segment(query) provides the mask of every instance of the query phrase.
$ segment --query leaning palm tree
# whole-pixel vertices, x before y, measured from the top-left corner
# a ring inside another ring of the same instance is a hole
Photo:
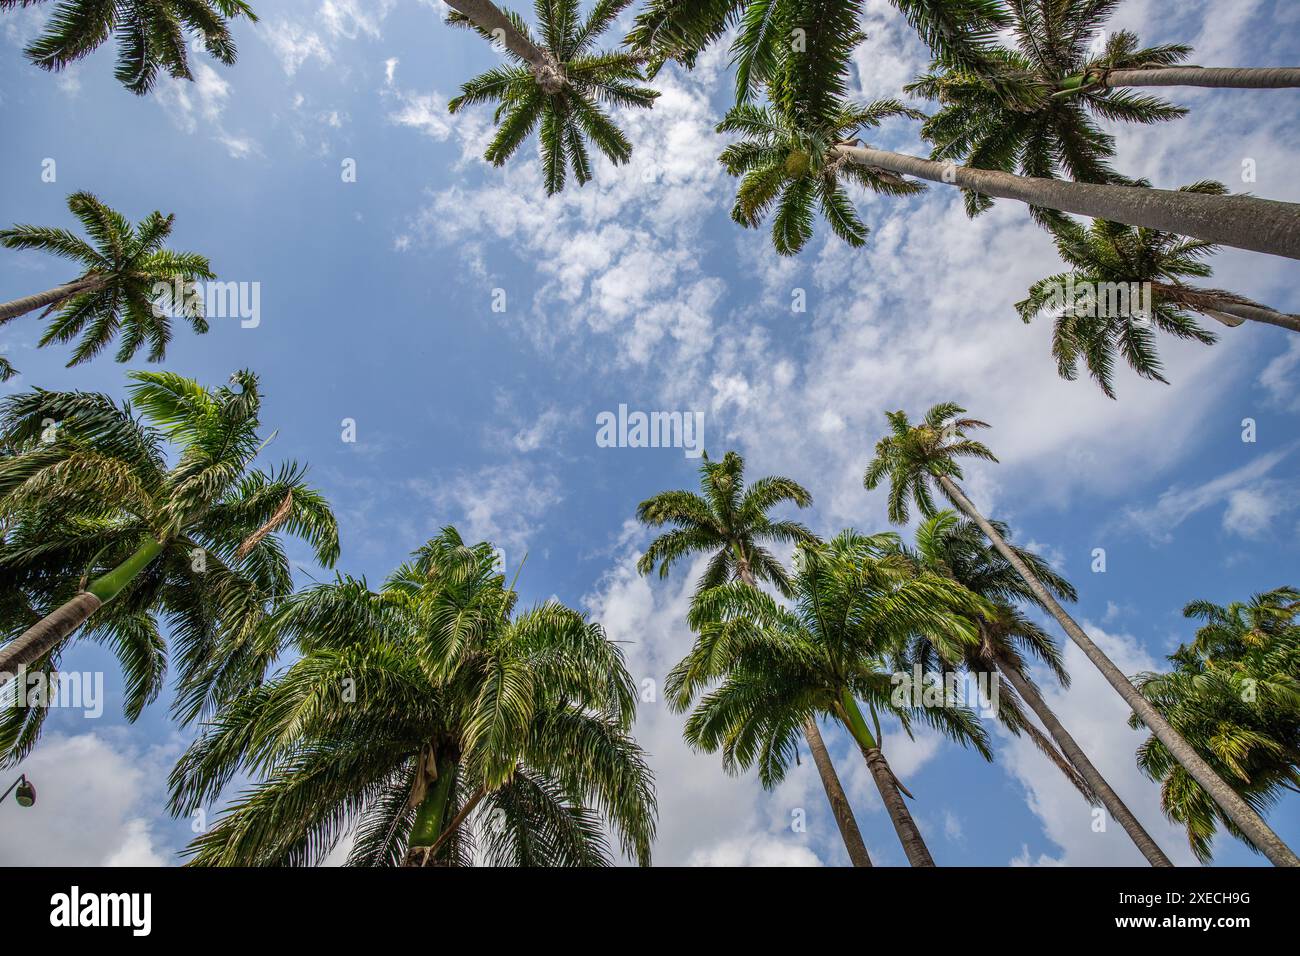
[[[1168,657],[1173,667],[1168,673],[1145,673],[1134,679],[1141,693],[1245,801],[1261,813],[1289,791],[1300,791],[1300,640],[1300,590],[1284,587],[1224,607],[1205,600],[1190,602],[1183,615],[1204,621],[1194,640]],[[1138,750],[1138,764],[1150,778],[1161,782],[1162,806],[1167,816],[1185,826],[1191,848],[1201,862],[1209,862],[1218,825],[1254,847],[1249,838],[1172,756],[1168,748],[1153,735]],[[1132,726],[1143,726],[1134,715]]]
[[[679,560],[710,551],[714,554],[697,588],[697,595],[734,579],[756,588],[761,579],[786,595],[792,593],[789,577],[779,560],[763,546],[768,542],[790,544],[815,541],[815,535],[797,521],[771,521],[767,512],[787,501],[803,508],[811,504],[811,495],[791,478],[765,477],[745,488],[743,457],[729,451],[719,463],[705,457],[700,468],[700,494],[682,490],[661,493],[639,504],[637,515],[641,522],[657,528],[673,527],[655,539],[638,561],[639,573],[648,574],[658,565],[660,577],[664,579]],[[813,715],[801,726],[853,866],[872,865],[846,794],[836,772]]]
[[[484,158],[501,167],[537,128],[547,194],[557,193],[564,187],[570,165],[580,186],[592,179],[588,141],[616,165],[628,162],[633,146],[601,106],[650,108],[659,92],[640,85],[640,59],[625,53],[599,53],[592,47],[631,0],[600,0],[585,20],[579,19],[579,0],[536,0],[536,14],[541,34],[540,46],[518,14],[505,13],[486,0],[448,3],[457,11],[448,15],[448,24],[473,28],[488,39],[502,44],[511,65],[495,68],[469,80],[447,106],[452,114],[477,103],[496,102],[497,134],[488,146]]]
[[[999,48],[994,56],[1001,65],[1000,76],[1015,76],[1016,96],[984,78],[980,71],[948,68],[926,73],[905,89],[942,104],[942,108],[926,122],[921,133],[935,145],[930,158],[1047,179],[1062,175],[1083,183],[1125,182],[1108,165],[1115,152],[1115,139],[1098,124],[1098,120],[1147,124],[1175,120],[1188,112],[1158,98],[1106,88],[1089,89],[1067,98],[1053,96],[1058,77],[1086,71],[1103,62],[1118,66],[1167,62],[1185,53],[1185,47],[1166,46],[1138,49],[1133,35],[1123,32],[1113,35],[1101,56],[1090,51],[1095,38],[1111,11],[1109,2],[1089,4],[1085,11],[1076,4],[1051,3],[1046,10],[1032,0],[1012,4],[1017,13],[1013,20],[1014,49]],[[967,193],[967,209],[972,216],[992,205],[985,195]]]
[[[1130,31],[1115,31],[1101,47],[1096,42],[1119,0],[1064,4],[1053,0],[1011,0],[1014,49],[998,48],[986,56],[996,69],[979,64],[938,69],[920,77],[906,89],[941,103],[943,108],[926,123],[922,134],[935,145],[931,158],[964,162],[968,166],[1049,178],[1061,174],[1080,182],[1124,182],[1108,166],[1114,154],[1114,138],[1099,126],[1097,120],[1148,124],[1176,119],[1188,112],[1150,95],[1134,95],[1121,87],[1186,85],[1274,87],[1300,84],[1300,70],[1211,70],[1177,67],[1191,49],[1177,43],[1144,48]],[[989,207],[988,197],[968,192],[967,209],[973,215]]]
[[[234,700],[183,757],[172,774],[172,810],[186,814],[217,798],[236,771],[246,770],[262,776],[188,852],[196,865],[296,865],[316,863],[350,830],[356,837],[347,861],[360,866],[468,865],[477,847],[491,863],[534,866],[603,865],[609,861],[605,826],[618,833],[624,853],[643,864],[649,863],[655,804],[651,779],[640,749],[627,734],[635,713],[635,693],[619,648],[581,614],[552,600],[515,615],[516,596],[497,569],[495,549],[485,542],[469,546],[449,527],[394,572],[378,593],[350,577],[313,588],[286,601],[256,637],[270,648],[294,647],[302,656],[281,675]]]
[[[864,485],[869,491],[888,479],[888,512],[891,521],[906,523],[912,501],[926,517],[936,512],[931,487],[937,484],[943,495],[976,525],[1024,581],[1041,606],[1046,608],[1117,692],[1192,777],[1211,794],[1216,803],[1275,865],[1300,866],[1300,859],[1241,797],[1233,791],[1139,692],[1130,681],[1063,608],[1029,566],[1013,551],[997,528],[982,515],[957,483],[963,476],[957,459],[965,457],[997,461],[990,449],[967,436],[972,429],[989,427],[987,423],[962,417],[966,411],[954,403],[942,403],[930,408],[922,422],[914,426],[903,411],[887,413],[892,433],[878,441],[873,458],[864,475]]]
[[[974,644],[979,638],[968,616],[988,607],[982,600],[947,577],[916,570],[908,559],[895,553],[895,535],[864,536],[846,530],[828,544],[799,544],[789,608],[744,581],[711,587],[698,596],[689,615],[698,638],[690,653],[673,669],[665,686],[671,705],[682,712],[694,706],[686,726],[686,738],[695,748],[721,752],[727,772],[738,772],[757,764],[761,782],[770,788],[781,781],[794,754],[801,729],[821,714],[841,722],[859,746],[911,866],[936,865],[903,799],[906,790],[894,774],[882,750],[881,713],[897,718],[908,733],[917,719],[991,758],[986,734],[977,716],[947,691],[936,705],[918,707],[898,691],[895,675],[908,672],[902,656],[908,638],[922,631],[953,645]],[[868,725],[858,701],[865,701],[872,720]]]
[[[816,207],[839,238],[858,248],[866,242],[869,229],[861,220],[844,184],[853,183],[884,195],[907,195],[924,190],[922,185],[887,172],[852,163],[833,153],[833,148],[858,128],[874,128],[886,117],[902,115],[916,118],[920,115],[894,100],[880,100],[865,106],[842,103],[824,128],[816,131],[788,122],[783,113],[774,107],[743,104],[732,109],[717,127],[718,132],[740,134],[743,138],[724,149],[719,160],[731,175],[742,177],[731,215],[734,222],[755,229],[774,208],[772,235],[774,248],[782,255],[796,255],[811,237]]]
[[[100,0],[62,0],[50,16],[45,31],[25,49],[26,57],[38,66],[54,73],[89,55],[114,34],[120,44],[115,78],[134,94],[143,95],[153,87],[161,70],[178,79],[193,80],[189,59],[190,34],[197,34],[209,55],[227,66],[236,61],[236,51],[228,21],[243,16],[256,23],[257,17],[244,0],[153,0],[149,2],[104,2]],[[45,0],[0,0],[0,10],[38,5]]]
[[[1165,382],[1157,353],[1155,331],[1210,344],[1217,338],[1200,326],[1189,313],[1197,312],[1228,326],[1238,326],[1248,320],[1300,332],[1300,315],[1282,313],[1233,292],[1184,284],[1186,278],[1208,278],[1213,271],[1205,259],[1217,251],[1216,245],[1159,231],[1095,219],[1087,228],[1066,217],[1050,225],[1058,251],[1070,271],[1041,279],[1015,307],[1026,324],[1042,313],[1054,314],[1053,352],[1062,378],[1074,380],[1081,359],[1102,390],[1113,399],[1112,374],[1117,354],[1141,377]],[[1221,195],[1226,191],[1221,184],[1207,181],[1184,187],[1187,192]]]
[[[1044,665],[1064,688],[1071,683],[1056,644],[1045,631],[1025,616],[1015,605],[1023,602],[1047,610],[1012,566],[987,542],[977,525],[943,509],[921,521],[915,536],[915,547],[904,551],[919,567],[948,576],[990,603],[995,613],[974,618],[981,639],[978,644],[957,646],[960,656],[952,659],[945,652],[945,643],[931,640],[929,634],[920,634],[914,656],[925,669],[934,658],[941,666],[962,667],[977,673],[996,671],[1011,685],[1011,694],[1004,689],[998,696],[999,718],[1013,735],[1023,731],[1091,803],[1099,800],[1129,835],[1151,865],[1165,867],[1173,865],[1060,722],[1028,672],[1030,656]],[[1075,588],[1038,555],[1008,543],[1010,549],[1056,599],[1075,600]],[[1056,743],[1054,747],[1024,714],[1021,705],[1029,707]],[[989,522],[1005,541],[1010,537],[1006,527],[999,522]]]
[[[844,158],[875,171],[923,179],[987,197],[1008,198],[1023,202],[1035,209],[1076,214],[1191,237],[1213,243],[1300,260],[1300,204],[1264,199],[1242,194],[1219,195],[1127,185],[1081,182],[1016,175],[999,170],[973,168],[865,146],[855,141],[834,146],[830,151],[832,159]]]
[[[39,344],[43,346],[80,337],[68,366],[88,361],[118,337],[117,362],[127,362],[147,343],[149,361],[162,361],[171,337],[170,313],[185,317],[197,333],[208,332],[200,297],[192,294],[193,282],[214,278],[208,259],[197,254],[170,250],[162,245],[173,229],[174,216],[153,212],[136,226],[88,192],[76,192],[68,198],[68,207],[84,227],[88,241],[62,228],[19,225],[0,231],[0,244],[9,249],[45,251],[76,262],[82,271],[74,279],[46,291],[0,304],[0,324],[39,309],[53,316]]]
[[[226,387],[211,390],[171,372],[134,372],[129,403],[119,405],[102,393],[32,391],[0,402],[0,442],[15,452],[0,459],[0,520],[7,529],[0,550],[0,591],[4,607],[0,675],[49,662],[84,625],[83,636],[117,641],[128,676],[129,708],[157,692],[153,674],[161,664],[156,618],[166,618],[182,668],[178,708],[194,717],[223,687],[198,683],[223,644],[258,624],[269,602],[292,592],[292,578],[276,530],[304,539],[324,566],[331,565],[339,553],[336,521],[322,495],[305,484],[305,469],[292,461],[270,471],[250,468],[261,447],[258,436],[261,393],[256,376],[241,370]]]

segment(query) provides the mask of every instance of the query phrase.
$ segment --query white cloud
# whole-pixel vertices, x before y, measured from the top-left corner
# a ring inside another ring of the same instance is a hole
[[[158,846],[150,819],[161,806],[162,796],[156,791],[176,753],[159,749],[143,752],[131,745],[121,746],[104,734],[89,733],[72,736],[49,732],[19,768],[37,787],[37,804],[22,810],[9,800],[0,809],[6,821],[0,828],[0,859],[13,866],[164,866],[167,851]]]
[[[550,510],[563,499],[559,482],[549,469],[516,461],[461,473],[446,481],[435,483],[415,478],[406,483],[409,489],[435,506],[437,524],[453,522],[467,542],[489,541],[504,550],[509,567],[514,567],[526,551]]]
[[[324,66],[333,62],[333,54],[319,34],[296,23],[283,19],[266,24],[264,29],[258,31],[277,56],[286,75],[293,77],[305,62],[314,59]]]
[[[1133,507],[1125,510],[1122,522],[1158,542],[1172,541],[1174,530],[1191,516],[1206,509],[1226,502],[1228,506],[1223,519],[1224,529],[1249,537],[1255,536],[1267,527],[1269,521],[1287,505],[1277,496],[1275,484],[1261,484],[1262,480],[1295,449],[1293,445],[1278,450],[1262,453],[1254,461],[1193,487],[1172,486],[1161,494],[1154,505],[1146,508]]]
[[[691,854],[686,865],[710,867],[817,867],[823,865],[817,855],[805,845],[763,837],[751,839],[739,838],[730,840],[697,850]]]
[[[223,115],[231,95],[231,85],[205,62],[196,62],[193,67],[194,81],[161,78],[153,95],[170,116],[177,127],[188,134],[204,131],[222,144],[233,158],[243,158],[260,151],[258,144],[250,138],[229,132],[224,125]]]

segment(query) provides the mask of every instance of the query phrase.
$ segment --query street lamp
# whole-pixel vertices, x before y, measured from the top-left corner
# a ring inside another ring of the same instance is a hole
[[[36,790],[34,786],[23,774],[0,796],[0,802],[7,798],[11,792],[16,790],[15,797],[18,804],[23,807],[32,807],[36,801]]]

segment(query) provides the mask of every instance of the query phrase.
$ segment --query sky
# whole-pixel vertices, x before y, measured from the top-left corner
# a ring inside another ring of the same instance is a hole
[[[218,318],[204,337],[178,327],[164,366],[216,387],[241,367],[262,376],[265,430],[279,429],[263,460],[300,459],[339,515],[343,550],[338,570],[376,583],[444,524],[498,545],[527,605],[554,597],[590,613],[624,649],[634,680],[653,689],[692,643],[684,616],[701,564],[647,580],[634,567],[651,534],[633,521],[637,503],[662,489],[696,487],[698,462],[679,448],[601,448],[596,416],[620,409],[702,413],[708,453],[742,452],[749,478],[785,474],[809,488],[815,504],[797,516],[820,534],[887,530],[884,489],[866,493],[860,478],[889,411],[955,400],[992,426],[985,439],[1001,461],[967,468],[967,494],[1077,585],[1076,617],[1127,674],[1153,669],[1195,630],[1180,609],[1193,598],[1225,603],[1299,580],[1300,339],[1273,327],[1226,328],[1216,346],[1162,342],[1168,386],[1117,373],[1118,400],[1056,375],[1048,322],[1021,323],[1012,306],[1038,278],[1062,271],[1049,238],[1011,201],[970,222],[952,189],[903,199],[855,195],[872,237],[862,250],[839,243],[822,224],[799,258],[778,257],[765,230],[743,230],[728,218],[735,185],[715,160],[725,142],[714,130],[732,91],[725,48],[710,49],[693,72],[665,69],[654,109],[618,116],[635,149],[628,167],[597,160],[594,181],[547,199],[531,140],[504,169],[480,159],[492,126],[490,108],[446,113],[460,83],[498,61],[480,37],[446,27],[433,0],[259,0],[260,25],[236,24],[239,62],[230,68],[196,57],[195,82],[166,81],[142,99],[115,84],[108,47],[57,77],[35,69],[18,52],[48,13],[43,6],[0,12],[0,221],[72,226],[66,194],[86,188],[135,221],[156,209],[176,214],[172,246],[209,255],[221,280],[259,284],[260,321]],[[41,791],[36,808],[0,805],[0,864],[176,865],[193,825],[165,814],[166,773],[195,731],[171,723],[164,698],[131,725],[121,716],[121,681],[108,653],[87,641],[63,654],[64,669],[106,673],[103,716],[56,710],[25,770]],[[994,727],[995,760],[892,725],[883,744],[939,865],[1139,865],[1143,861],[1116,823],[1096,833],[1091,809],[1033,746]],[[675,865],[845,865],[848,861],[808,754],[774,793],[681,742],[682,719],[651,693],[634,728],[655,772],[661,813],[654,862]],[[1300,202],[1295,93],[1174,89],[1168,97],[1192,111],[1172,125],[1117,130],[1119,170],[1169,188],[1209,177],[1265,197]],[[1300,6],[1283,0],[1127,0],[1112,23],[1151,42],[1191,42],[1198,65],[1286,65],[1300,60]],[[1137,770],[1126,707],[1068,641],[1069,690],[1038,673],[1047,701],[1176,864],[1194,864],[1183,833],[1160,815],[1158,789]],[[887,0],[869,0],[850,92],[862,100],[898,95],[928,58]],[[41,324],[31,315],[3,327],[0,349],[22,372],[0,395],[37,387],[124,393],[125,368],[105,357],[71,370],[63,348],[36,349]],[[876,864],[907,863],[862,760],[839,727],[822,727]],[[1290,260],[1224,250],[1212,283],[1288,311],[1300,311],[1300,285]],[[0,254],[0,301],[70,280],[65,263],[34,252]],[[916,123],[898,119],[881,129],[872,144],[924,155]],[[1268,814],[1283,839],[1300,846],[1300,798],[1289,795]],[[1263,865],[1263,859],[1226,837],[1215,845],[1216,865]],[[303,546],[292,546],[302,583],[328,579]],[[606,38],[614,46],[631,20],[627,15]]]

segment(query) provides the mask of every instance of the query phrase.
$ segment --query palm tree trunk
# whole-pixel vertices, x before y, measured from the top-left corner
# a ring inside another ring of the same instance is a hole
[[[938,481],[950,499],[975,522],[998,551],[1015,569],[1035,595],[1139,718],[1168,749],[1173,756],[1215,801],[1225,814],[1269,860],[1278,866],[1300,866],[1300,860],[1257,813],[1218,775],[1147,700],[1139,693],[1126,676],[1075,622],[954,482],[946,476],[939,476]]]
[[[104,604],[111,600],[162,552],[163,545],[150,538],[119,566],[89,584],[86,589],[27,629],[18,637],[0,649],[0,682],[6,682],[21,667],[29,666],[54,649]]]
[[[95,277],[84,277],[39,293],[0,304],[0,324],[38,309],[56,306],[72,296],[92,288],[101,281]]]
[[[1042,723],[1058,746],[1114,819],[1120,824],[1149,863],[1156,867],[1173,867],[1171,862],[1130,811],[1061,723],[1031,681],[1013,664],[996,655],[995,660],[1000,672],[1004,675]]]
[[[877,747],[861,749],[877,786],[911,867],[932,867],[936,866],[898,788],[897,780],[881,750]]]
[[[904,801],[899,783],[865,721],[851,693],[846,689],[841,694],[840,717],[860,747],[909,862],[912,867],[932,867],[936,865]]]
[[[1226,325],[1237,326],[1248,320],[1276,326],[1300,333],[1300,315],[1283,313],[1232,293],[1164,283],[1152,283],[1153,291],[1169,302],[1201,312],[1212,317]]]
[[[871,867],[872,863],[847,797],[836,772],[815,720],[810,717],[804,722],[803,729],[808,745],[822,782],[838,827],[853,866],[858,867]]]
[[[1094,84],[1104,88],[1181,86],[1192,87],[1254,89],[1275,89],[1300,87],[1300,67],[1255,68],[1175,66],[1103,71],[1071,77],[1061,85],[1063,89],[1075,89]]]
[[[856,867],[868,867],[873,866],[845,791],[813,717],[804,722],[803,728],[808,745],[852,864]],[[757,588],[757,583],[743,554],[737,547],[737,577],[745,584]]]
[[[528,63],[539,83],[546,92],[552,94],[558,92],[567,82],[562,71],[554,58],[538,47],[519,31],[502,10],[489,0],[447,0],[447,4],[472,21],[483,31],[493,34],[511,51]]]
[[[832,151],[860,164],[970,190],[988,196],[1018,200],[1034,206],[1160,230],[1233,247],[1300,259],[1300,205],[1242,195],[1221,196],[1139,187],[1078,183],[1070,181],[1017,176],[1009,173],[953,165],[889,151],[838,144]]]

